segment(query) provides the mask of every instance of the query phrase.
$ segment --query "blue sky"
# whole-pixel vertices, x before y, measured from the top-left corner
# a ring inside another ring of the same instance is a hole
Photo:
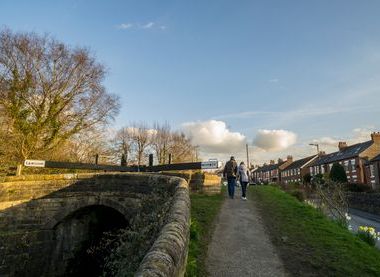
[[[132,121],[160,122],[167,121],[175,128],[189,127],[192,135],[203,150],[205,157],[240,152],[239,148],[227,149],[233,141],[251,143],[261,130],[285,130],[297,135],[297,140],[280,150],[258,149],[252,144],[257,162],[289,153],[300,156],[308,154],[314,150],[306,145],[313,140],[320,141],[324,138],[353,141],[363,137],[372,130],[380,130],[380,1],[373,0],[353,1],[346,0],[292,1],[94,1],[77,0],[57,1],[29,1],[1,0],[0,5],[0,24],[16,31],[33,31],[39,33],[48,33],[69,45],[89,47],[101,62],[106,64],[108,73],[105,84],[109,92],[119,95],[122,101],[122,109],[113,127],[118,128]],[[199,135],[202,128],[211,128],[206,136]]]

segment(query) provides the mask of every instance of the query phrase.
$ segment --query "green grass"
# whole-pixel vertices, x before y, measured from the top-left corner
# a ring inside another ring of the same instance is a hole
[[[250,189],[250,195],[256,203],[259,208],[267,229],[273,242],[277,248],[288,272],[294,276],[380,276],[380,251],[375,248],[368,245],[315,209],[298,201],[293,197],[274,187],[268,186],[258,186]]]
[[[186,276],[192,277],[199,276],[207,276],[205,261],[207,256],[208,245],[211,239],[214,228],[214,221],[219,211],[224,198],[224,193],[216,195],[209,196],[202,194],[193,194],[190,196],[191,200],[191,219],[190,240],[188,258],[186,270]]]

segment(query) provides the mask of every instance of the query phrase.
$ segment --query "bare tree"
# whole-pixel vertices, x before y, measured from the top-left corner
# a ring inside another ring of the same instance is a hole
[[[97,154],[106,155],[112,155],[111,151],[108,146],[104,133],[97,129],[93,130],[86,130],[86,132],[81,132],[75,135],[67,141],[65,146],[62,148],[66,149],[65,152],[67,157],[64,159],[76,162],[93,163]],[[56,158],[60,159],[59,157]]]
[[[173,156],[173,162],[189,162],[194,160],[194,159],[197,155],[197,147],[193,146],[190,139],[186,137],[185,133],[174,132],[171,137],[171,141],[169,150],[170,152]]]
[[[111,142],[113,152],[115,156],[120,156],[122,161],[121,164],[126,166],[127,165],[133,150],[132,129],[130,128],[124,127],[117,131],[117,132]]]
[[[7,29],[0,31],[0,106],[9,127],[7,131],[2,130],[3,136],[7,136],[7,150],[20,162],[29,157],[37,157],[51,151],[76,134],[87,129],[97,127],[105,124],[117,114],[119,107],[118,98],[107,93],[102,84],[105,74],[104,66],[96,61],[87,49],[81,48],[71,48],[47,36],[40,36],[34,33],[14,33]]]
[[[162,125],[156,122],[153,127],[155,131],[152,135],[151,141],[151,145],[157,158],[159,164],[164,164],[166,163],[172,136],[170,129],[170,125],[167,122]]]
[[[139,166],[142,165],[145,152],[150,144],[151,142],[151,137],[154,130],[148,128],[146,124],[147,123],[140,122],[142,123],[134,123],[133,122],[132,127],[129,128],[131,136],[131,139],[134,145],[135,145],[137,162]]]

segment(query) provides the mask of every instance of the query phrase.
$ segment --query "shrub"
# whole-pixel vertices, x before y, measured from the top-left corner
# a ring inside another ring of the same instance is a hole
[[[304,175],[303,178],[303,183],[306,184],[310,184],[311,182],[312,177],[310,173],[308,173]]]
[[[319,174],[315,175],[312,179],[312,183],[313,185],[320,184],[324,184],[325,182],[323,174]]]
[[[299,189],[295,189],[297,190],[293,190],[289,191],[289,194],[293,196],[299,200],[299,201],[304,202],[306,200],[306,196],[304,191]]]
[[[347,176],[344,167],[338,163],[334,163],[331,169],[329,176],[332,181],[337,182],[343,183],[347,183]]]

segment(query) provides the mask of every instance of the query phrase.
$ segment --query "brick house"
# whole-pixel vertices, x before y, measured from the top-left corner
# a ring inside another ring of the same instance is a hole
[[[297,160],[291,163],[281,171],[281,182],[282,184],[286,184],[294,182],[302,183],[303,182],[303,178],[308,172],[309,174],[309,168],[308,166],[318,158],[318,155],[314,155],[301,159]]]
[[[348,146],[346,142],[339,142],[339,151],[325,155],[322,155],[311,164],[309,166],[309,171],[312,176],[319,174],[328,174],[330,171],[334,163],[339,163],[344,167],[348,178],[348,182],[355,183],[366,184],[367,182],[365,167],[366,162],[376,157],[380,152],[380,132],[371,133],[371,140],[353,145]]]
[[[368,185],[375,189],[379,190],[380,188],[380,154],[374,158],[370,160],[366,163],[366,171],[367,181]]]
[[[286,161],[281,160],[283,159],[278,159],[277,163],[273,160],[270,161],[270,164],[265,164],[262,166],[260,166],[251,172],[252,179],[254,183],[280,183],[281,179],[281,171],[291,163],[293,162],[293,160],[292,156],[288,156]]]

